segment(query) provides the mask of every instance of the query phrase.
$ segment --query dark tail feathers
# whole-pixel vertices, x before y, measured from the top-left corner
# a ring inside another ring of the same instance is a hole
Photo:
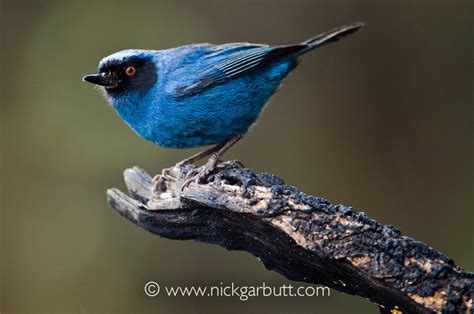
[[[356,32],[363,27],[367,25],[362,22],[355,22],[348,25],[341,26],[311,38],[301,43],[301,45],[305,45],[308,46],[298,52],[298,54],[302,54],[320,46],[337,41],[341,38]]]

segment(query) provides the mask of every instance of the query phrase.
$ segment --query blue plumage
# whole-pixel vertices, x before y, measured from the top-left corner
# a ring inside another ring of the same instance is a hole
[[[215,153],[214,167],[222,153],[248,131],[249,127],[257,120],[263,107],[285,78],[295,68],[299,56],[319,46],[336,40],[359,29],[365,24],[357,22],[322,34],[296,45],[274,46],[244,43],[238,43],[221,45],[203,44],[194,44],[160,51],[146,50],[126,50],[115,53],[103,59],[99,65],[99,74],[85,76],[84,80],[104,87],[108,99],[121,118],[139,135],[161,146],[175,148],[188,148],[213,144],[218,144],[215,148],[205,151],[200,157]],[[193,162],[200,158],[194,157],[185,161]]]
[[[187,93],[184,89],[197,86],[207,73],[201,71],[235,54],[236,49],[248,49],[246,45],[230,46],[190,45],[173,49],[158,51],[146,51],[126,50],[107,57],[100,63],[106,63],[115,60],[126,63],[129,56],[139,56],[157,65],[157,79],[154,85],[145,92],[132,90],[121,93],[108,93],[108,98],[119,115],[131,128],[141,136],[164,147],[187,148],[219,143],[229,139],[238,134],[244,134],[258,117],[263,106],[295,65],[295,59],[289,56],[270,63],[259,69],[224,82],[208,86],[201,92]],[[137,75],[141,74],[137,68]]]

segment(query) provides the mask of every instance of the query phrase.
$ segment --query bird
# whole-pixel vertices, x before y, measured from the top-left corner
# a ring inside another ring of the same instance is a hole
[[[99,61],[98,74],[85,75],[82,80],[97,85],[103,91],[107,100],[127,125],[141,137],[165,148],[190,148],[214,145],[175,164],[182,167],[209,157],[205,165],[188,172],[181,189],[193,182],[199,182],[211,174],[221,161],[222,155],[243,137],[257,120],[269,99],[277,90],[289,73],[293,71],[298,64],[301,56],[314,49],[336,41],[345,36],[353,33],[366,25],[362,22],[355,22],[328,31],[297,44],[278,45],[256,44],[243,42],[222,44],[199,43],[161,50],[126,49],[112,54]],[[162,174],[154,178],[153,192],[163,190],[164,181],[170,176],[166,168]]]

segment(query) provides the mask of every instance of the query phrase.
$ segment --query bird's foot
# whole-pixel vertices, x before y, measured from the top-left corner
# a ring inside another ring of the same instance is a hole
[[[181,188],[181,191],[191,183],[193,182],[198,183],[202,180],[209,176],[212,171],[216,169],[233,168],[244,168],[244,165],[240,161],[236,160],[230,160],[226,161],[216,160],[211,158],[204,166],[198,168],[194,168],[189,171],[184,179],[184,182]],[[164,168],[161,174],[154,176],[152,180],[152,193],[154,194],[161,193],[166,191],[168,187],[166,182],[176,182],[177,178],[172,174],[173,168]],[[183,168],[191,164],[185,160],[176,164],[174,167]]]
[[[189,186],[189,184],[193,182],[198,183],[203,179],[204,179],[217,167],[219,160],[211,157],[205,165],[201,167],[193,169],[189,171],[185,178],[184,182],[181,188],[181,192],[185,188]]]
[[[209,165],[207,164],[203,166],[202,167],[191,170],[186,176],[185,180],[182,186],[181,187],[181,192],[193,182],[198,183],[202,180],[206,178],[216,167],[216,165]]]
[[[229,167],[240,168],[244,168],[244,165],[240,161],[236,160],[223,161],[211,158],[210,158],[208,162],[203,166],[199,168],[192,169],[186,176],[183,184],[180,191],[183,191],[191,182],[199,183],[210,175],[213,170],[218,169],[223,169]]]
[[[175,179],[171,174],[172,168],[166,168],[164,169],[163,169],[161,174],[154,176],[152,180],[152,194],[154,194],[166,191],[167,188],[166,183],[168,181],[175,181]]]

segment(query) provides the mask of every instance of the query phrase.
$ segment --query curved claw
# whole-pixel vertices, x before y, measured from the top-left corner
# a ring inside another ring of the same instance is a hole
[[[182,191],[192,182],[198,183],[203,179],[207,177],[216,167],[218,163],[217,160],[211,157],[208,161],[203,167],[196,169],[191,170],[186,176],[185,180],[181,188],[181,192]]]
[[[160,175],[155,175],[152,180],[152,192],[153,194],[165,191],[166,189],[166,181],[170,181],[174,180],[174,178],[171,174],[171,168],[165,168]]]
[[[201,172],[196,169],[192,169],[192,170],[188,172],[180,189],[180,191],[181,191],[185,190],[183,189],[189,186],[189,184],[197,179],[199,180],[201,178],[197,178],[200,173]]]

